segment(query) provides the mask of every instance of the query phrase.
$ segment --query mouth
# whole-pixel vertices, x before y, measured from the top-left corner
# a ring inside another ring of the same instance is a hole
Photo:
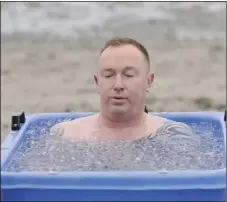
[[[120,100],[127,99],[124,97],[115,96],[111,98],[114,98],[112,99]]]
[[[126,103],[127,98],[125,97],[117,96],[113,96],[112,98],[111,96],[112,104],[115,105],[122,105]]]

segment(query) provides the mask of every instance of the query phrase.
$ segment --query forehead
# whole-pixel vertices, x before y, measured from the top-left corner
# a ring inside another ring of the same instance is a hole
[[[118,46],[111,46],[105,49],[101,55],[99,61],[99,67],[100,69],[111,68],[119,68],[130,67],[139,68],[142,66],[147,66],[147,62],[144,55],[143,54],[140,50],[132,45],[122,45]]]

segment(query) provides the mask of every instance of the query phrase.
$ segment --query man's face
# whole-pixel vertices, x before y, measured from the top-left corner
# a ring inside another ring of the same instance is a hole
[[[150,86],[153,81],[154,75],[153,73],[149,73],[148,67],[148,63],[145,58],[141,51],[135,47],[131,45],[123,45],[115,47],[109,47],[101,54],[98,66],[97,76],[95,76],[95,81],[97,85],[100,95],[101,109],[117,115],[118,114],[122,115],[129,112],[131,113],[135,113],[143,108],[145,103],[146,92]]]

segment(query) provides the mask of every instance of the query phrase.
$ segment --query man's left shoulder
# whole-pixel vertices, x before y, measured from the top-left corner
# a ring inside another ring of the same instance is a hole
[[[156,134],[167,134],[172,135],[176,134],[181,135],[195,135],[196,133],[196,131],[189,125],[185,123],[181,122],[174,121],[170,120],[167,120],[156,132]]]

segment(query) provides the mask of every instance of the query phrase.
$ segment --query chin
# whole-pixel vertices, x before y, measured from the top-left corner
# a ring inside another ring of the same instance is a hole
[[[126,113],[127,113],[128,110],[127,107],[123,106],[115,106],[117,107],[112,107],[111,112],[112,114],[117,115],[122,115]]]

